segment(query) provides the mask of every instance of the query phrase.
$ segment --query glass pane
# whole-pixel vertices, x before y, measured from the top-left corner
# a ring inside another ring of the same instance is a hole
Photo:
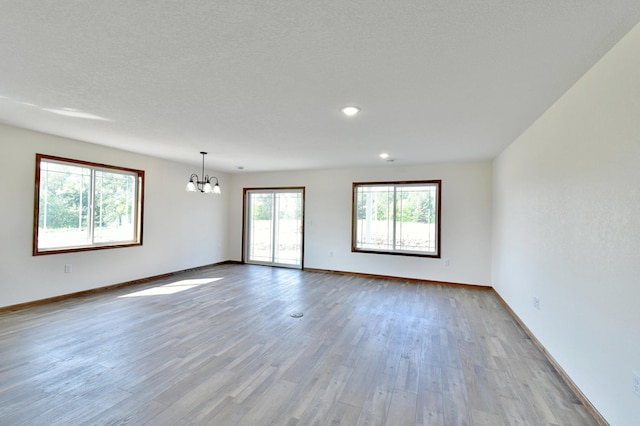
[[[250,219],[249,230],[249,248],[248,257],[250,261],[263,262],[272,262],[273,210],[273,204],[274,198],[272,193],[251,193],[249,196]]]
[[[363,186],[357,188],[356,199],[357,205],[356,248],[365,250],[369,249],[376,250],[393,250],[393,208],[394,186],[386,186]]]
[[[436,238],[435,205],[436,190],[435,186],[398,186],[396,192],[396,250],[417,252],[436,253]]]
[[[95,174],[94,226],[94,243],[134,241],[136,237],[135,223],[137,215],[136,208],[136,179],[135,175],[102,171],[98,170]]]
[[[247,191],[247,214],[246,257],[248,262],[293,267],[302,267],[303,221],[303,191],[294,189],[290,190],[276,190],[263,189]]]
[[[301,265],[302,247],[302,192],[296,192],[294,193],[275,193],[276,209],[276,218],[275,223],[276,229],[274,245],[275,250],[274,255],[274,262],[279,264],[294,265]]]
[[[90,238],[88,226],[90,197],[91,169],[83,167],[42,161],[40,165],[40,185],[38,235],[38,249],[45,249],[55,247],[71,247],[85,245],[90,243]]]

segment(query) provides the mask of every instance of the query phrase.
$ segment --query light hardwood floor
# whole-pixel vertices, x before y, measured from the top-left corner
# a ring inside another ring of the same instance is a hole
[[[145,284],[0,314],[0,425],[326,425],[596,425],[588,413],[496,298],[492,291],[244,265],[225,265],[179,274]],[[289,316],[302,311],[302,319]]]

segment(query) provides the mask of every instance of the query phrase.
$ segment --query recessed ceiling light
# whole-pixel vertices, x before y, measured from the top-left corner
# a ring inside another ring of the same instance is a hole
[[[345,107],[344,107],[340,110],[347,116],[353,116],[359,113],[360,109],[360,108],[353,106],[347,106]]]
[[[378,156],[382,159],[387,159],[389,156],[389,154],[387,153],[382,153]]]

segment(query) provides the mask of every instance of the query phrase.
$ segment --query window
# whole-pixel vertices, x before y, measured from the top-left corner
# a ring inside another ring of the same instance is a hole
[[[142,223],[144,171],[37,154],[36,159],[35,201],[33,255],[37,255],[138,245],[142,245]]]
[[[440,257],[440,194],[441,180],[431,181],[358,183],[353,183],[353,208],[352,251],[357,252],[380,253],[433,257]]]

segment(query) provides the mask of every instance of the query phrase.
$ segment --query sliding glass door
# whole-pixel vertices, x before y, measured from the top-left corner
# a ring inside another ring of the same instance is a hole
[[[303,262],[303,234],[304,212],[304,188],[267,188],[263,189],[244,189],[244,233],[243,250],[245,263],[250,263],[297,268],[302,268]]]

